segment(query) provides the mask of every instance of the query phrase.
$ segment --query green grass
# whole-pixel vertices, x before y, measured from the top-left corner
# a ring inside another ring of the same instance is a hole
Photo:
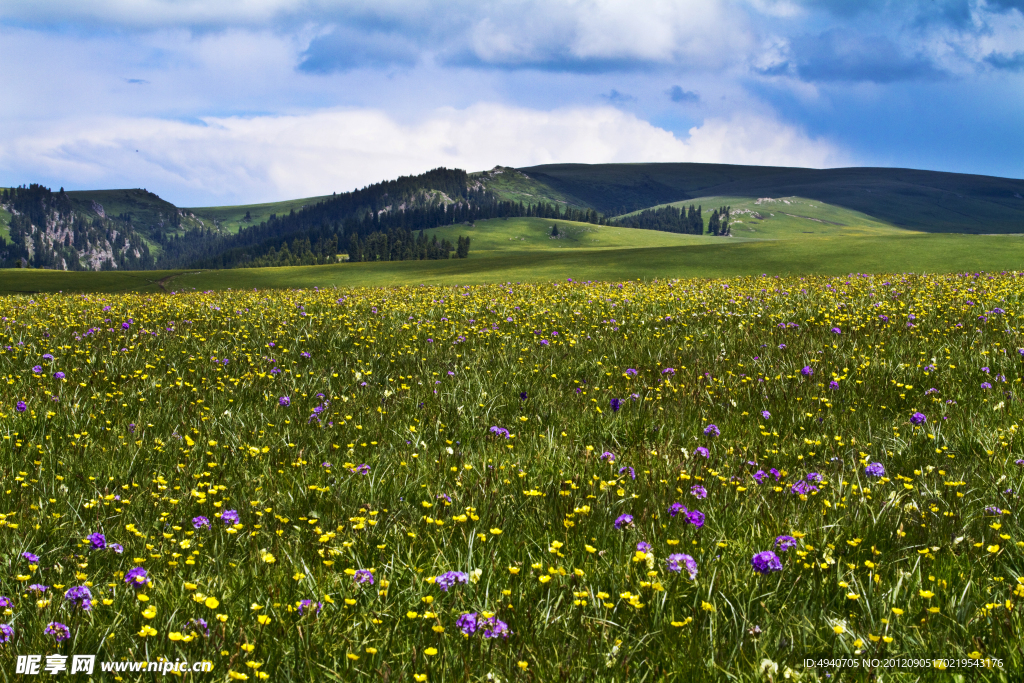
[[[694,205],[702,205],[705,222],[713,210],[721,206],[730,206],[732,211],[730,223],[733,236],[763,239],[804,238],[809,235],[824,236],[887,236],[907,234],[908,230],[894,226],[861,213],[815,200],[798,197],[767,199],[716,196],[712,197],[701,197],[681,202],[674,202],[667,205],[684,208]]]
[[[257,225],[266,220],[273,214],[280,216],[286,215],[293,210],[297,212],[304,206],[314,204],[322,200],[330,198],[330,195],[304,198],[267,203],[232,206],[210,207],[196,207],[183,209],[208,222],[217,222],[222,230],[234,234],[242,228]],[[246,212],[250,212],[250,220],[246,221],[245,216]]]
[[[579,249],[616,249],[655,247],[667,247],[705,243],[707,238],[646,230],[639,230],[558,220],[531,218],[511,218],[477,221],[475,226],[455,225],[432,229],[424,233],[429,237],[435,235],[455,243],[458,236],[469,236],[471,240],[471,252],[519,252],[556,251]],[[552,226],[558,226],[559,237],[552,237]]]
[[[763,197],[804,197],[859,212],[881,222],[905,228],[929,232],[1016,233],[1024,231],[1024,180],[895,168],[810,169],[709,164],[553,164],[520,169],[552,189],[576,197],[603,212],[617,211],[623,207],[630,211],[654,205],[711,196],[756,198]]]
[[[11,640],[0,648],[0,677],[13,681],[17,654],[97,654],[95,680],[106,680],[101,663],[166,660],[214,663],[213,672],[185,680],[299,682],[566,683],[1017,682],[1024,667],[1024,537],[1018,517],[1024,470],[1021,334],[1022,279],[1014,276],[743,277],[730,280],[253,291],[184,294],[8,297],[1,299],[0,422],[0,593]],[[806,667],[811,657],[882,661],[874,667]],[[991,665],[955,676],[932,668],[936,659]],[[498,638],[465,626],[469,614],[508,626]],[[775,572],[754,573],[754,555],[777,552]],[[87,589],[95,603],[86,611],[70,599]],[[69,630],[62,643],[49,634],[59,623]]]
[[[1019,270],[1024,268],[1024,237],[908,234],[874,237],[819,237],[741,242],[730,238],[691,238],[702,242],[684,246],[631,249],[612,248],[594,249],[576,248],[502,252],[495,250],[474,252],[465,260],[362,263],[296,267],[199,271],[144,271],[87,273],[9,269],[0,271],[0,293],[72,291],[164,291],[155,282],[163,280],[167,291],[193,288],[200,290],[412,285],[425,284],[469,284],[510,282],[543,282],[563,279],[618,281],[632,279],[722,277],[767,273],[775,275],[915,272],[920,273]]]
[[[476,181],[481,183],[501,200],[519,202],[528,205],[540,203],[567,205],[582,208],[590,208],[586,203],[572,196],[556,190],[547,184],[539,182],[520,171],[507,167],[497,167],[489,171],[485,171],[471,174],[470,181]]]

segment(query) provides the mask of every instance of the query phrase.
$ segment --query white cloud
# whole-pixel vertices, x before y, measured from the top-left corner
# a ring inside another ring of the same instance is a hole
[[[145,118],[127,119],[107,118],[53,125],[0,143],[0,169],[6,176],[41,179],[74,188],[145,187],[181,205],[257,202],[345,191],[384,179],[444,166],[481,170],[498,164],[516,166],[558,162],[598,163],[615,162],[678,162],[687,161],[812,166],[828,166],[845,162],[845,154],[826,141],[811,139],[797,129],[766,117],[748,116],[710,120],[690,130],[685,140],[632,115],[610,107],[571,108],[546,111],[480,103],[465,109],[441,108],[412,123],[400,122],[381,111],[369,109],[336,109],[289,116],[207,118],[200,124]]]

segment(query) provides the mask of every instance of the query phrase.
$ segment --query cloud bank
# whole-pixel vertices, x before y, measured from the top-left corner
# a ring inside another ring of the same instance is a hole
[[[24,134],[0,146],[0,168],[27,176],[38,172],[69,187],[109,187],[131,177],[135,185],[159,192],[178,205],[266,201],[350,190],[377,181],[441,166],[480,170],[498,165],[523,166],[546,163],[669,162],[687,161],[824,167],[846,163],[848,155],[826,141],[810,138],[796,128],[765,116],[737,116],[727,119],[708,119],[682,139],[633,115],[608,106],[544,111],[482,102],[464,109],[442,108],[415,122],[400,122],[383,111],[368,109],[337,109],[299,115],[207,118],[196,124],[147,118],[105,118]]]

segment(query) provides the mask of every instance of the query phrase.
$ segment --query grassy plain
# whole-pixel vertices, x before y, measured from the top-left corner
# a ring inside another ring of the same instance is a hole
[[[0,293],[166,291],[187,289],[212,290],[257,288],[292,288],[437,284],[474,284],[508,282],[542,282],[567,279],[613,281],[662,278],[723,277],[766,273],[776,275],[914,272],[921,273],[1018,270],[1024,268],[1024,236],[927,235],[914,233],[880,237],[816,237],[742,242],[731,238],[691,237],[695,244],[652,248],[573,248],[526,251],[480,250],[464,260],[363,263],[297,267],[195,271],[68,272],[12,269],[0,270]]]

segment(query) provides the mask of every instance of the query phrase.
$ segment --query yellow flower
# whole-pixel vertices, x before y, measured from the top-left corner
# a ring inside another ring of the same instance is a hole
[[[156,616],[157,612],[156,607],[151,605],[144,610],[141,614],[147,619],[152,619]]]
[[[701,608],[705,611],[713,613],[717,611],[714,605],[704,601],[701,601]]]
[[[359,659],[358,655],[352,653],[348,653],[346,657],[350,660],[355,661]]]
[[[413,611],[408,611],[406,616],[410,619],[415,619],[419,616],[417,612]]]
[[[853,593],[852,592],[847,594],[847,598],[851,600],[858,600],[860,596],[859,594]]]
[[[169,639],[173,641],[180,641],[183,639],[183,635],[179,632],[171,632],[168,636]]]
[[[997,544],[992,544],[994,545],[990,545],[985,549],[990,553],[997,553],[1001,547]]]
[[[424,650],[424,654],[428,656],[433,656],[437,655],[438,651],[435,647],[429,647]]]
[[[833,626],[833,630],[835,634],[840,635],[844,633],[845,633],[846,629],[845,628],[842,624],[837,624]]]
[[[262,555],[261,559],[266,563],[271,564],[276,562],[276,559],[273,554],[267,552]]]
[[[902,609],[893,607],[891,611],[898,616],[904,614],[904,610]]]
[[[268,625],[272,622],[272,618],[267,615],[259,615],[257,618],[258,623],[264,626]]]
[[[528,669],[529,665],[527,661],[519,661],[518,660],[517,665],[520,669],[524,671]]]
[[[590,553],[594,553],[598,551],[595,547],[591,546],[587,543],[584,547],[587,552]]]
[[[204,605],[209,608],[213,609],[217,608],[220,604],[217,598],[211,596],[206,599]]]
[[[414,674],[414,678],[417,683],[422,683],[427,680],[427,675],[425,674]]]
[[[516,575],[520,572],[520,568],[511,566],[507,569],[511,575]]]
[[[141,629],[137,634],[141,637],[147,637],[157,635],[157,631],[149,625],[143,625]]]
[[[372,647],[367,647],[365,650],[367,654],[373,655],[377,653],[378,651],[376,648]]]
[[[497,528],[491,528],[489,532],[493,535],[499,535],[503,533],[501,529]]]
[[[217,620],[223,623],[227,621],[228,617],[226,614],[220,614],[220,613],[216,615]]]
[[[544,584],[548,583],[551,579],[552,578],[548,575],[543,575],[539,577],[539,579],[540,583]]]
[[[934,597],[934,592],[926,590],[920,590],[919,593],[920,597],[927,599]]]

